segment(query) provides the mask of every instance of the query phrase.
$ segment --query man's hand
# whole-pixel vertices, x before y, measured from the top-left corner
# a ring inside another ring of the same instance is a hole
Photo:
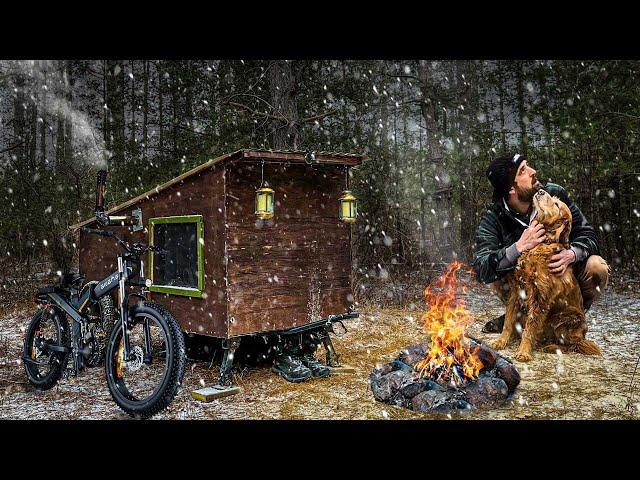
[[[524,230],[520,238],[516,243],[516,247],[519,253],[523,253],[533,248],[543,242],[545,238],[545,230],[543,225],[534,220],[533,220],[527,229]]]
[[[555,275],[560,276],[564,273],[569,265],[575,262],[576,258],[575,253],[570,249],[566,249],[555,255],[551,258],[551,260],[549,264],[550,272]]]

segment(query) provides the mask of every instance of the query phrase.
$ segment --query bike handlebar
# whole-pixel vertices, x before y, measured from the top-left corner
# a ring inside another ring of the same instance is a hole
[[[150,246],[139,243],[134,243],[133,247],[119,237],[115,232],[104,230],[95,229],[87,227],[83,227],[82,230],[87,233],[111,238],[115,238],[118,242],[127,252],[131,253],[138,254],[142,253],[146,251],[151,251],[155,253],[163,254],[169,253],[167,251],[159,247],[154,246]]]
[[[83,231],[90,234],[93,234],[106,237],[113,237],[118,238],[116,234],[114,232],[102,230],[94,229],[87,227],[83,227],[82,230]]]

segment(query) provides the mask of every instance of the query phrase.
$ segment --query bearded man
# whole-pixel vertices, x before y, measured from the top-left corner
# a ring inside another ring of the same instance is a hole
[[[494,290],[506,306],[509,295],[509,288],[505,275],[516,267],[518,256],[545,241],[545,233],[543,225],[536,222],[532,201],[535,192],[542,188],[551,195],[560,198],[569,208],[572,215],[572,227],[569,239],[571,247],[553,256],[549,264],[551,274],[562,275],[567,268],[572,268],[581,290],[585,311],[589,309],[607,285],[609,277],[609,265],[600,255],[595,231],[577,206],[570,198],[564,188],[552,183],[541,184],[536,177],[536,172],[522,155],[496,157],[491,163],[486,173],[493,188],[493,202],[482,219],[476,233],[476,248],[473,266],[480,282],[491,283]],[[498,333],[503,330],[504,314],[486,323],[482,332]]]

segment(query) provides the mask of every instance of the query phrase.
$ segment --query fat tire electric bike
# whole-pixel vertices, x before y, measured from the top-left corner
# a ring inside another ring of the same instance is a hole
[[[108,388],[115,403],[130,416],[137,418],[148,418],[167,408],[178,392],[185,373],[185,343],[179,324],[167,308],[155,302],[147,301],[146,293],[152,282],[145,280],[143,254],[164,254],[163,249],[138,243],[131,245],[120,238],[114,231],[85,228],[86,233],[115,239],[125,251],[117,254],[117,271],[100,281],[91,281],[82,286],[83,276],[76,274],[63,274],[59,285],[39,289],[35,297],[39,307],[26,330],[23,353],[23,360],[28,380],[37,390],[49,390],[65,375],[74,377],[87,367],[96,367],[103,359]],[[99,207],[102,207],[102,192],[107,172],[98,177]],[[97,208],[97,217],[100,224],[112,224],[110,218]],[[112,293],[119,289],[118,320]],[[130,306],[130,300],[136,296],[140,301]],[[71,357],[72,368],[66,368]],[[73,325],[69,330],[69,316]],[[141,287],[132,290],[126,287]]]

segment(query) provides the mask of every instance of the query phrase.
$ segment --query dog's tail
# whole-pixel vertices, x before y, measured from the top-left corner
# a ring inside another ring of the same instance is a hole
[[[572,346],[575,352],[586,355],[602,355],[602,352],[596,343],[590,340],[585,339]]]
[[[568,345],[554,344],[546,345],[542,350],[546,353],[555,353],[559,350],[563,353],[577,353],[585,355],[602,355],[602,352],[596,343],[590,340],[583,339],[573,344]]]

